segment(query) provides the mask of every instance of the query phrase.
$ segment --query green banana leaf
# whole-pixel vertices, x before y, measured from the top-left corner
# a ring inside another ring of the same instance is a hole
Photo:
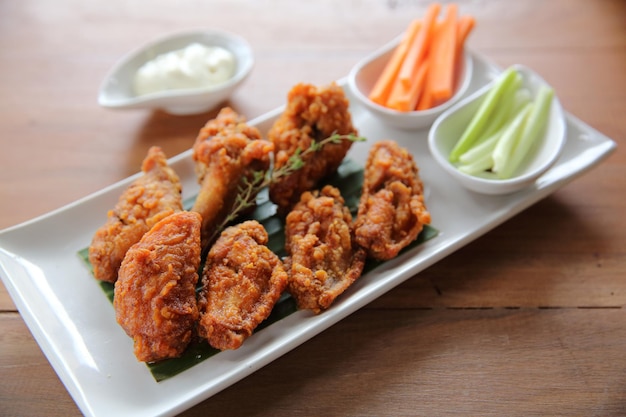
[[[190,344],[182,356],[153,363],[148,363],[147,365],[155,380],[159,382],[174,376],[216,354],[220,351],[211,347],[206,340],[196,337]],[[269,201],[267,189],[263,189],[257,199],[257,206],[250,218],[257,220],[264,226],[269,236],[268,247],[281,258],[286,255],[284,247],[285,241],[283,223],[277,215],[275,205]],[[363,169],[359,164],[347,158],[339,168],[337,173],[329,179],[328,183],[338,188],[352,213],[356,213],[361,193],[363,178]],[[295,300],[286,292],[281,297],[268,318],[258,326],[255,331],[259,331],[268,326],[295,312],[297,308]],[[407,250],[435,237],[439,232],[431,226],[426,225],[416,240],[403,250]],[[98,281],[103,291],[110,301],[113,302],[114,292],[114,285],[107,282]],[[92,274],[92,268],[88,258],[88,248],[84,248],[78,253]],[[382,263],[373,260],[368,260],[363,273],[371,270]],[[189,209],[193,204],[195,197],[184,201],[184,209]]]

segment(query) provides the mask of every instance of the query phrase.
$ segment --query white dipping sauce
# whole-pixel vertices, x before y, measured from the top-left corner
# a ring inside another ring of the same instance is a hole
[[[235,58],[231,52],[221,47],[207,46],[197,43],[193,43],[185,48],[160,55],[144,64],[136,73],[134,79],[134,90],[136,95],[142,95],[164,90],[187,89],[211,86],[224,83],[234,75],[236,67]]]

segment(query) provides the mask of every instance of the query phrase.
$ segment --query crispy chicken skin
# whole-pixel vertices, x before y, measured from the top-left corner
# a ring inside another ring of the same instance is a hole
[[[192,212],[179,212],[162,219],[142,237],[140,241],[129,249],[119,270],[119,278],[115,284],[114,295],[114,305],[117,321],[134,341],[134,351],[138,361],[151,362],[180,356],[190,342],[195,324],[199,316],[196,300],[195,289],[197,284],[201,250],[200,243],[200,215]]]
[[[117,279],[119,267],[128,249],[139,240],[155,223],[173,213],[182,210],[181,185],[178,175],[167,165],[166,156],[159,147],[151,147],[143,162],[142,167],[143,175],[136,180],[123,192],[114,208],[108,212],[107,222],[97,230],[93,237],[89,250],[89,259],[92,266],[94,275],[97,279],[114,283]]]
[[[359,204],[355,227],[356,242],[367,250],[369,256],[379,260],[387,260],[394,257],[417,237],[425,224],[430,224],[431,218],[424,203],[423,186],[418,174],[418,169],[410,153],[393,141],[388,140],[378,142],[372,145],[365,167],[363,189]]]
[[[296,300],[299,308],[312,310],[317,314],[325,309],[361,275],[366,256],[365,251],[354,242],[351,226],[352,217],[338,189],[326,185],[320,192],[304,192],[299,202],[287,216],[285,225],[287,257],[285,261],[289,275],[289,291]]]
[[[298,150],[303,151],[309,148],[313,141],[320,141],[329,137],[335,133],[342,135],[357,134],[357,130],[353,127],[348,101],[342,88],[334,83],[324,87],[318,87],[302,83],[294,86],[289,92],[286,109],[276,121],[268,133],[268,137],[275,145],[275,170],[283,167]],[[321,179],[335,172],[353,143],[347,139],[337,144],[326,144],[321,150],[303,156],[304,167],[270,185],[270,198],[278,207],[279,214],[285,216],[293,205],[299,201],[302,192],[311,190],[317,187]]]
[[[215,119],[210,120],[200,131],[193,148],[193,158],[196,164],[196,171],[201,188],[192,209],[202,215],[202,245],[207,248],[216,228],[232,210],[242,178],[250,178],[254,171],[268,171],[270,164],[271,154],[274,150],[272,143],[266,140],[262,140],[258,129],[246,124],[244,118],[229,108],[223,108]]]
[[[210,345],[219,350],[237,349],[261,322],[267,318],[286,287],[288,277],[281,260],[265,246],[269,238],[263,226],[256,221],[250,220],[225,229],[209,251],[202,278],[202,288],[199,298],[200,313],[199,334],[207,339]]]

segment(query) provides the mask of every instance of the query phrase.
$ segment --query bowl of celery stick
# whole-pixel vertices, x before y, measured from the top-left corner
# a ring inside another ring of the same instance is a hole
[[[473,191],[485,194],[505,194],[518,191],[533,184],[559,157],[566,139],[566,126],[562,107],[551,86],[533,71],[523,65],[513,65],[502,72],[490,83],[451,107],[436,120],[429,132],[429,148],[434,158],[441,166],[464,186]]]

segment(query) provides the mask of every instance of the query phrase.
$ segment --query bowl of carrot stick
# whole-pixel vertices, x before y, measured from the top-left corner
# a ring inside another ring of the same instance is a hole
[[[428,128],[442,112],[463,97],[469,86],[472,76],[472,57],[465,47],[465,41],[475,25],[475,19],[468,15],[459,15],[458,4],[450,3],[443,7],[438,2],[429,5],[423,17],[412,20],[402,35],[357,63],[351,71],[348,78],[348,84],[353,96],[385,123],[394,127],[407,130]]]

